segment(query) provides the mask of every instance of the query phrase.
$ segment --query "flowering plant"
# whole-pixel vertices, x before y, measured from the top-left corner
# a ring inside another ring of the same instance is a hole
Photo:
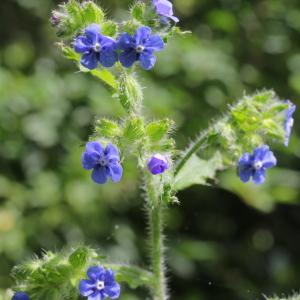
[[[107,19],[101,7],[92,1],[82,1],[70,0],[54,11],[51,20],[61,41],[57,43],[65,57],[75,62],[80,71],[93,75],[102,81],[124,109],[124,117],[120,120],[96,119],[95,130],[82,153],[82,167],[91,173],[91,179],[97,184],[105,184],[110,180],[117,184],[127,173],[127,169],[123,170],[122,162],[130,156],[135,158],[141,174],[150,231],[149,237],[151,266],[147,269],[125,264],[117,264],[109,262],[96,251],[88,247],[81,246],[68,252],[55,253],[45,252],[43,258],[14,267],[13,274],[17,282],[13,299],[77,299],[81,296],[91,300],[118,299],[122,292],[121,284],[126,284],[133,288],[144,286],[148,288],[152,298],[156,300],[170,299],[166,276],[164,236],[164,213],[169,207],[178,203],[177,192],[195,184],[207,185],[213,183],[217,184],[217,174],[228,168],[236,168],[239,177],[245,183],[252,179],[255,184],[262,184],[266,179],[266,170],[278,164],[274,154],[270,149],[274,143],[288,144],[293,124],[293,114],[296,106],[290,101],[281,101],[273,91],[263,91],[250,96],[245,96],[235,104],[219,119],[215,120],[183,151],[177,151],[172,135],[174,123],[168,119],[149,121],[143,110],[143,91],[138,80],[139,69],[149,71],[157,64],[157,52],[165,50],[171,38],[183,38],[187,33],[180,30],[176,24],[180,21],[174,14],[172,3],[168,0],[138,1],[130,8],[130,19],[119,23]]]

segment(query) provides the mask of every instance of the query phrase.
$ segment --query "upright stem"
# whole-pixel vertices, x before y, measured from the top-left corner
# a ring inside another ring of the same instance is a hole
[[[154,284],[153,289],[153,300],[168,300],[165,272],[164,245],[163,229],[164,225],[163,214],[163,204],[158,193],[158,189],[154,185],[150,174],[145,174],[146,185],[146,189],[148,200],[147,205],[147,209],[149,221],[150,233],[150,241],[151,251],[150,255],[151,259]]]

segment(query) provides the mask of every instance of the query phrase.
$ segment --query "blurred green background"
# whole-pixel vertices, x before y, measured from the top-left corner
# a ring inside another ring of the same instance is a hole
[[[1,0],[0,7],[0,212],[0,289],[4,290],[13,283],[8,273],[15,264],[45,249],[57,250],[80,243],[85,243],[101,249],[113,260],[143,265],[147,262],[145,221],[141,218],[143,202],[139,195],[140,178],[133,162],[126,163],[124,180],[117,185],[96,186],[89,178],[89,173],[82,170],[80,162],[83,146],[91,131],[95,115],[120,117],[124,114],[120,106],[97,80],[88,75],[80,74],[72,63],[65,60],[54,45],[56,37],[48,21],[51,10],[60,2],[49,0]],[[300,162],[300,138],[296,136],[300,126],[296,123],[289,148],[280,147],[275,150],[280,165],[268,174],[267,183],[260,188],[240,183],[233,170],[220,175],[220,188],[194,187],[179,194],[181,204],[170,208],[167,218],[169,280],[174,300],[200,300],[217,299],[230,300],[263,299],[263,295],[287,293],[299,289],[300,267]],[[189,141],[188,136],[193,137],[215,117],[224,111],[229,103],[243,95],[264,88],[274,88],[281,98],[292,99],[297,105],[300,92],[300,5],[298,0],[215,0],[175,0],[176,13],[181,19],[181,27],[194,33],[192,37],[171,41],[167,50],[160,54],[154,72],[140,72],[146,95],[145,106],[149,117],[171,116],[177,124],[176,141],[182,149]],[[101,0],[110,16],[123,17],[129,1]],[[125,289],[121,299],[147,299],[146,290],[130,291]]]

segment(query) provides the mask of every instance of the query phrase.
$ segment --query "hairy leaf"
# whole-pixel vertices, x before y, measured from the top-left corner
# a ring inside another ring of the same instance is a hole
[[[197,155],[193,154],[192,156],[176,176],[174,186],[176,190],[181,190],[196,184],[207,185],[209,179],[213,180],[215,177],[217,171],[223,168],[221,154],[217,151],[213,157],[208,160],[204,160],[200,159]]]

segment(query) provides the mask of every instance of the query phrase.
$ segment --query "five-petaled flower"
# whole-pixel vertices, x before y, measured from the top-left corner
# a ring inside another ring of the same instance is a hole
[[[82,164],[85,170],[89,170],[93,169],[92,175],[92,179],[99,184],[105,184],[110,176],[113,182],[118,182],[121,180],[123,171],[122,167],[120,163],[120,157],[118,149],[114,145],[110,144],[104,149],[99,142],[88,142],[86,145],[86,149],[82,156]]]
[[[110,37],[103,36],[100,32],[100,26],[96,24],[90,24],[85,30],[85,34],[77,37],[74,42],[74,48],[76,52],[82,54],[81,60],[81,64],[85,67],[91,70],[95,69],[99,63],[105,67],[112,67],[116,63],[118,59],[117,48],[115,40]]]
[[[179,20],[178,18],[174,16],[173,10],[173,6],[171,2],[167,0],[153,0],[153,5],[155,10],[158,15],[164,18],[171,19],[175,22],[179,22]]]
[[[120,296],[120,285],[115,281],[115,277],[113,271],[109,269],[108,270],[100,266],[91,266],[87,271],[87,275],[89,279],[85,279],[80,281],[79,288],[81,295],[88,298],[88,300],[102,300],[107,298],[116,299]]]
[[[128,68],[132,66],[136,61],[139,61],[142,68],[148,70],[152,68],[156,61],[156,57],[152,54],[156,51],[161,51],[164,47],[164,43],[159,35],[152,35],[151,32],[152,32],[150,28],[146,26],[142,26],[136,30],[136,33],[132,36],[125,32],[120,35],[118,41],[118,48],[122,51],[118,58],[123,66]]]
[[[12,300],[30,300],[29,296],[24,292],[23,292],[19,291],[21,292],[16,292],[12,298]]]
[[[147,163],[148,169],[153,175],[156,175],[164,173],[169,167],[169,164],[167,158],[164,156],[160,154],[154,154],[148,161],[148,165]]]
[[[277,161],[272,151],[269,150],[269,146],[263,145],[264,146],[258,147],[254,150],[253,154],[245,153],[240,159],[238,165],[238,172],[240,179],[244,182],[248,182],[252,176],[254,184],[262,184],[265,180],[265,171],[270,168],[276,165]]]
[[[284,145],[287,146],[288,146],[291,133],[294,122],[293,115],[296,109],[296,105],[291,102],[292,101],[287,100],[286,102],[288,105],[288,107],[286,111],[285,110],[286,115],[285,122],[284,120],[285,137],[285,141]]]

